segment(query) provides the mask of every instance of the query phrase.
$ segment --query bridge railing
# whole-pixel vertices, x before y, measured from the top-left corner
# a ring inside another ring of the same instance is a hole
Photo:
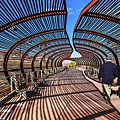
[[[26,96],[26,91],[33,91],[37,88],[35,87],[39,85],[36,84],[44,83],[45,79],[51,75],[53,75],[64,70],[64,67],[56,67],[58,68],[48,69],[37,71],[33,71],[26,73],[20,74],[16,74],[10,77],[10,83],[11,93],[14,89],[16,92],[16,93],[20,93],[24,99],[28,98]]]

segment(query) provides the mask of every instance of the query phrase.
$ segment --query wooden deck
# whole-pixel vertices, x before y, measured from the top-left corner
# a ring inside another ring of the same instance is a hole
[[[19,96],[16,96],[16,99],[14,98],[3,106],[0,110],[0,120],[80,120],[78,119],[87,120],[120,120],[120,114],[118,110],[111,104],[106,104],[106,103],[99,89],[90,81],[84,78],[83,73],[82,74],[81,70],[73,68],[70,68],[68,71],[64,71],[60,73],[56,74],[49,78],[47,78],[47,81],[50,81],[51,84],[44,86],[39,87],[38,92],[42,95],[40,96],[35,96],[25,101],[19,101]]]

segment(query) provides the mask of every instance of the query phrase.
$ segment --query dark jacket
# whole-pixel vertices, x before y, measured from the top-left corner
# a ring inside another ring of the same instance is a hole
[[[99,79],[102,78],[102,83],[107,84],[112,84],[113,83],[113,79],[118,76],[117,71],[117,67],[115,66],[116,65],[111,62],[107,62],[103,64],[100,68],[100,69],[98,77]]]
[[[118,65],[118,85],[120,85],[120,65]]]

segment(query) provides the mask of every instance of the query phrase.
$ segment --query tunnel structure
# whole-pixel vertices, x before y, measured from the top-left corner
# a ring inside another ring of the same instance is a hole
[[[112,57],[112,61],[116,66],[120,65],[120,0],[93,0],[84,7],[80,13],[72,32],[72,42],[69,36],[66,28],[67,24],[68,14],[66,0],[0,0],[0,6],[0,108],[2,105],[2,112],[3,117],[6,116],[6,118],[17,118],[13,112],[9,112],[9,108],[10,109],[17,109],[18,106],[20,111],[21,111],[20,107],[23,106],[23,109],[27,111],[31,105],[35,110],[39,106],[42,112],[40,116],[42,120],[42,117],[47,120],[46,116],[48,115],[50,118],[52,112],[57,111],[56,113],[53,113],[54,119],[58,117],[55,116],[62,116],[60,120],[80,118],[81,116],[86,119],[87,119],[89,115],[92,119],[101,115],[105,115],[107,112],[111,114],[105,116],[109,117],[114,118],[120,117],[118,113],[115,109],[110,106],[106,106],[102,97],[95,86],[89,81],[84,77],[83,71],[77,69],[79,69],[81,65],[87,71],[86,74],[88,75],[93,72],[98,76],[98,71],[101,65],[106,62],[106,57],[108,56]],[[68,60],[76,62],[76,66],[69,68],[71,66],[64,66],[63,63],[64,60]],[[27,99],[27,92],[32,92],[36,95],[31,99]],[[81,54],[81,57],[71,57],[74,50]],[[76,104],[80,112],[86,107],[86,113],[82,112],[80,117],[78,114],[77,110]],[[38,96],[33,92],[38,88],[39,96]],[[90,114],[94,113],[93,115],[87,114],[87,109],[90,110]],[[31,120],[35,116],[31,113]],[[100,106],[106,111],[101,111]],[[88,71],[87,67],[94,71]],[[73,105],[71,108],[71,106],[69,101],[71,101]],[[91,106],[89,103],[89,101],[93,103]],[[48,110],[48,114],[46,115],[46,109]],[[96,105],[99,109],[94,108]],[[29,116],[25,115],[28,120]],[[87,100],[86,104],[83,100]],[[73,110],[76,114],[70,111]],[[38,115],[35,120],[38,120]],[[39,111],[37,111],[37,116],[39,113]],[[65,98],[66,95],[68,99]],[[81,103],[81,106],[78,104]],[[8,111],[7,113],[4,112]],[[99,111],[100,113],[98,116]]]

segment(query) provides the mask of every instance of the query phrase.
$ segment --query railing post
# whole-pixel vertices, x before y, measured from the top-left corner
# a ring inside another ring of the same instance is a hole
[[[31,72],[30,73],[30,79],[32,83],[33,81],[34,77],[33,74],[35,73]]]
[[[41,71],[41,79],[42,77],[42,69]]]
[[[17,81],[15,77],[15,75],[13,76],[14,78],[14,83],[16,91],[17,92],[18,92]]]
[[[12,85],[13,81],[12,83],[13,79],[12,80],[13,75],[12,77],[11,75],[10,80],[11,92],[13,91],[13,83]]]

